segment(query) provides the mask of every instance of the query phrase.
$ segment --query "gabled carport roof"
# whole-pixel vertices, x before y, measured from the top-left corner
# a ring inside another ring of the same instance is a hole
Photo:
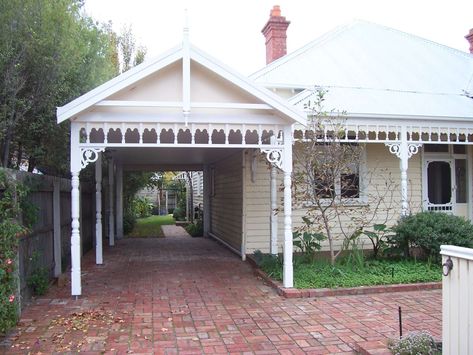
[[[246,77],[240,74],[206,53],[192,45],[188,44],[184,41],[182,45],[176,47],[166,52],[158,57],[147,61],[114,78],[63,106],[57,108],[57,119],[58,123],[62,122],[68,119],[72,120],[79,115],[90,109],[99,102],[124,89],[131,86],[141,80],[146,78],[177,61],[183,60],[183,66],[190,65],[190,61],[194,61],[224,79],[232,83],[242,90],[256,98],[276,111],[277,115],[289,123],[296,123],[305,124],[306,120],[305,114],[280,97]]]

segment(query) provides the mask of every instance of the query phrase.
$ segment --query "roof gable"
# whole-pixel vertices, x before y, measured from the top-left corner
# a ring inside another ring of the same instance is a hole
[[[67,104],[57,110],[58,122],[73,118],[86,111],[94,109],[94,105],[103,100],[110,99],[120,100],[138,97],[142,100],[147,98],[155,100],[153,93],[148,92],[149,97],[143,96],[146,91],[146,87],[159,87],[159,83],[153,83],[153,79],[158,80],[162,79],[168,82],[174,78],[172,90],[174,94],[169,94],[164,100],[184,101],[182,85],[183,79],[182,69],[184,64],[189,62],[191,73],[190,90],[197,94],[198,84],[191,81],[202,79],[202,72],[213,77],[215,82],[222,87],[234,92],[237,96],[251,100],[246,103],[262,103],[270,106],[276,114],[289,123],[305,123],[305,114],[265,88],[258,85],[251,80],[241,75],[194,46],[186,47],[185,42],[183,45],[175,48],[154,59],[141,64],[105,83]],[[196,72],[196,77],[192,77],[192,67]],[[231,99],[231,97],[221,97],[220,100]],[[175,71],[176,67],[181,69]]]

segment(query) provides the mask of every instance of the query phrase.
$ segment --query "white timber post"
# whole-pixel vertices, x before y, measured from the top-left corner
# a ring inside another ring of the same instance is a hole
[[[117,239],[121,239],[124,237],[123,232],[123,166],[120,164],[117,165],[116,180],[116,231]]]
[[[278,228],[277,205],[277,168],[271,163],[270,178],[271,181],[270,186],[270,204],[271,208],[270,219],[270,226],[271,230],[270,235],[270,251],[272,255],[278,255]],[[271,138],[271,143],[275,144],[276,139],[273,135]]]
[[[96,191],[96,264],[103,264],[103,255],[102,220],[102,156],[99,152],[99,156],[95,164],[95,169]]]
[[[170,213],[167,211],[169,211],[168,202],[168,191],[166,188],[165,195],[166,202],[165,205],[166,210],[165,214],[166,214]]]
[[[400,160],[401,184],[401,217],[407,216],[409,213],[408,186],[407,169],[408,171],[408,161],[413,155],[417,153],[419,149],[422,145],[421,143],[408,143],[407,128],[402,125],[400,134],[401,134],[399,143],[386,143],[386,146],[388,146],[391,153],[396,155]]]
[[[292,224],[292,168],[292,146],[293,144],[292,129],[291,125],[284,128],[284,145],[282,155],[283,153],[282,169],[284,173],[284,241],[283,258],[284,256],[283,265],[283,286],[287,288],[293,288],[293,247]]]
[[[203,172],[203,233],[205,237],[208,237],[210,230],[210,196],[211,190],[210,181],[211,175],[210,177],[211,172],[209,166],[205,164]]]
[[[408,162],[409,157],[408,154],[407,129],[403,125],[401,132],[400,160],[401,182],[401,217],[407,216],[409,211],[408,196],[408,182],[407,178]]]
[[[115,243],[115,238],[114,223],[115,225],[114,216],[114,193],[113,195],[114,189],[114,163],[112,158],[111,160],[110,158],[108,167],[109,197],[109,245],[114,247]]]
[[[60,212],[61,208],[60,203],[60,192],[61,182],[60,178],[54,178],[53,183],[53,227],[54,249],[54,276],[57,277],[62,273],[62,252],[61,229],[61,216]]]
[[[81,168],[81,155],[79,147],[79,127],[77,124],[71,123],[71,188],[71,214],[72,220],[71,224],[72,228],[71,237],[71,292],[72,296],[77,296],[81,295],[81,250],[80,227],[79,217],[80,213],[80,197],[79,186],[80,184],[79,175]]]

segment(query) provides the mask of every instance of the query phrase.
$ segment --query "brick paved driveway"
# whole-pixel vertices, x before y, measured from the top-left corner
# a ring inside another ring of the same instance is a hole
[[[120,240],[115,247],[105,249],[103,266],[94,265],[94,252],[89,252],[83,259],[83,297],[74,301],[69,295],[69,284],[61,288],[54,286],[47,295],[36,300],[24,311],[19,327],[4,342],[0,350],[11,354],[41,353],[105,353],[188,354],[207,353],[211,354],[244,353],[268,354],[281,353],[287,354],[310,353],[318,354],[337,353],[353,353],[354,343],[361,341],[375,341],[397,333],[397,306],[403,306],[404,329],[427,329],[440,338],[441,324],[441,291],[432,291],[307,299],[283,299],[254,276],[249,265],[212,240],[186,237],[171,237],[159,239]]]

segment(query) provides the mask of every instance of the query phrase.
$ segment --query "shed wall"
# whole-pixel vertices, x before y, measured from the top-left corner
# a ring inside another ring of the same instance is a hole
[[[213,167],[212,180],[213,187],[210,199],[210,232],[217,237],[227,243],[240,252],[242,245],[242,218],[243,198],[242,193],[243,189],[242,176],[242,164],[241,151],[238,152],[218,162]]]

